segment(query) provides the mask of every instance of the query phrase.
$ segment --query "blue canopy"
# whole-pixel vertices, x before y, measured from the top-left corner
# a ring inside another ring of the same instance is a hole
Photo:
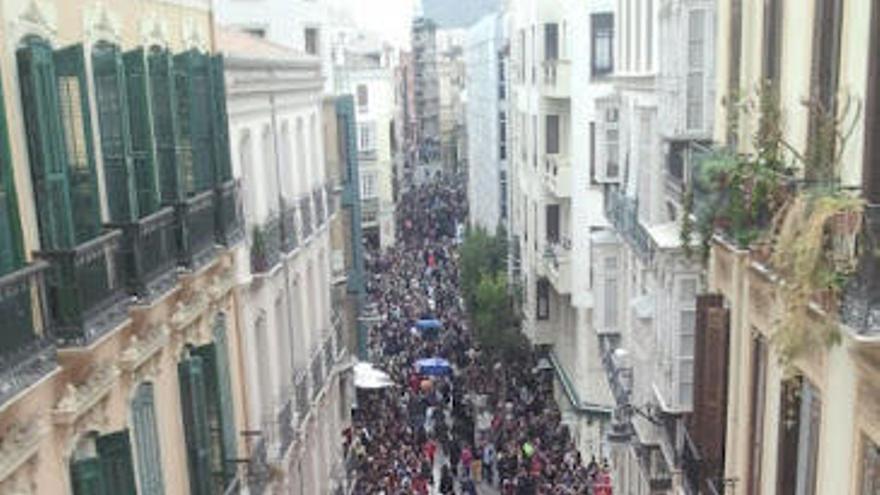
[[[418,374],[435,376],[450,375],[452,372],[452,366],[447,360],[437,357],[432,358],[426,358],[417,360],[415,364]]]
[[[435,319],[421,319],[416,322],[416,326],[419,330],[438,329],[442,329],[442,324],[439,320]]]

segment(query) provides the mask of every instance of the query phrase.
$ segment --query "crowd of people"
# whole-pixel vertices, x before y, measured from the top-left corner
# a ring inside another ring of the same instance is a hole
[[[404,495],[499,493],[503,495],[537,495],[610,494],[606,464],[581,458],[552,398],[552,376],[538,369],[535,354],[525,350],[514,365],[490,358],[471,337],[459,288],[456,245],[460,240],[460,225],[465,221],[466,201],[462,184],[453,176],[407,190],[398,205],[398,243],[385,251],[367,253],[368,297],[383,318],[370,331],[371,359],[377,367],[388,373],[396,387],[358,391],[358,403],[346,443],[356,466],[355,495]],[[433,356],[449,361],[452,373],[421,375],[415,361]],[[417,320],[438,319],[443,328],[434,334],[427,334],[416,327]]]

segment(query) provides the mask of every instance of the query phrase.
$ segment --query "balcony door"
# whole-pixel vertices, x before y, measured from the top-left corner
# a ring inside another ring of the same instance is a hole
[[[3,99],[0,97],[0,276],[11,272],[21,267],[24,262],[22,235],[18,211],[17,198],[14,180],[14,170],[11,158],[7,130],[6,113]],[[0,86],[0,93],[2,93],[2,86]],[[0,299],[0,305],[4,304]]]
[[[128,429],[99,436],[93,434],[82,438],[78,443],[70,464],[70,476],[73,495],[135,495],[137,492],[134,480],[134,475]]]

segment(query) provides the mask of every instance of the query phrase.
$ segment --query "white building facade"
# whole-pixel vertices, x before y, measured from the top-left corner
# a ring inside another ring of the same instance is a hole
[[[508,82],[507,77],[509,60],[506,30],[507,26],[504,14],[490,14],[468,29],[464,52],[466,67],[466,85],[467,90],[466,123],[468,138],[468,180],[469,224],[474,227],[480,227],[492,233],[501,225],[509,232],[508,176]]]
[[[344,472],[339,434],[347,425],[348,413],[340,404],[343,393],[339,384],[344,344],[333,329],[331,301],[331,250],[329,228],[335,198],[324,161],[321,63],[317,58],[293,54],[242,33],[223,33],[223,49],[227,53],[226,74],[233,174],[242,182],[246,240],[237,250],[237,281],[247,399],[248,431],[259,432],[259,456],[266,465],[277,467],[282,476],[251,479],[251,493],[327,493],[341,485],[337,472]]]

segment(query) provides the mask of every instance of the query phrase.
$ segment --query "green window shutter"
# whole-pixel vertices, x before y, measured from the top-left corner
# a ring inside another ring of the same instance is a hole
[[[144,217],[158,210],[159,202],[158,176],[154,152],[154,139],[153,135],[146,55],[143,47],[125,53],[123,57],[125,73],[131,148],[135,174],[135,183],[140,216]]]
[[[156,424],[153,383],[141,383],[138,387],[135,396],[132,400],[132,417],[137,461],[140,495],[164,495],[164,485],[161,464],[161,452]]]
[[[175,88],[177,93],[181,140],[179,144],[180,151],[184,153],[182,170],[187,194],[196,194],[211,188],[213,184],[213,170],[212,159],[214,155],[211,124],[212,114],[210,65],[208,56],[192,50],[175,56]]]
[[[177,203],[183,196],[182,179],[177,162],[177,150],[180,131],[177,116],[177,100],[174,88],[174,74],[171,56],[167,50],[156,47],[152,47],[148,56],[150,107],[152,114],[152,129],[156,144],[156,160],[158,165],[159,187],[162,203],[167,205]]]
[[[212,475],[210,467],[211,456],[210,447],[210,432],[208,422],[208,414],[205,384],[204,362],[200,356],[192,356],[178,363],[181,398],[190,483],[190,495],[212,495]]]
[[[229,363],[226,324],[226,316],[221,314],[216,319],[214,329],[214,341],[215,361],[219,391],[220,413],[222,425],[222,440],[224,459],[233,459],[237,457],[237,438],[231,380]],[[235,474],[235,465],[225,464],[223,469],[226,476],[226,482],[230,481]]]
[[[232,179],[231,163],[229,141],[228,116],[226,101],[225,74],[224,63],[222,55],[211,56],[211,70],[213,111],[212,124],[214,143],[214,171],[216,184],[222,183]]]
[[[4,99],[0,98],[0,275],[8,273],[22,266],[24,261],[23,252],[23,246],[20,222],[18,214],[17,197],[14,183],[13,170],[9,145]],[[0,94],[2,94],[2,85],[0,85]]]
[[[58,92],[59,111],[62,124],[69,178],[69,183],[76,240],[78,244],[95,238],[101,231],[101,220],[94,160],[93,141],[84,53],[82,44],[77,44],[55,51],[53,58],[55,63],[56,81]]]
[[[131,222],[139,217],[134,171],[131,153],[131,144],[125,80],[125,71],[119,49],[116,45],[99,41],[92,50],[92,62],[104,171],[104,178],[111,222],[122,223]]]
[[[102,463],[97,457],[94,457],[71,462],[70,470],[71,480],[73,491],[73,495],[114,495],[106,490],[103,476]]]
[[[131,454],[131,450],[128,429],[101,436],[96,439],[96,446],[101,465],[104,481],[108,494],[117,495],[137,495],[134,477],[134,471]]]
[[[76,243],[73,227],[73,217],[61,119],[59,117],[59,104],[53,55],[48,43],[38,38],[31,38],[17,52],[17,61],[22,104],[31,172],[40,231],[42,249],[56,249],[73,247]]]

